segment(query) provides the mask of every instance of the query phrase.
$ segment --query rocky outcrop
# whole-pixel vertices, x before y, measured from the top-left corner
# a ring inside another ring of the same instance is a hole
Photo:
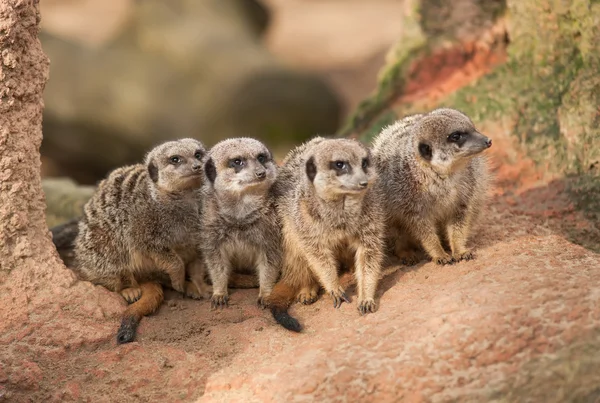
[[[600,39],[600,4],[593,1],[564,1],[558,6],[549,0],[539,1],[501,0],[484,2],[477,0],[443,1],[407,0],[408,10],[404,20],[405,30],[396,47],[390,51],[388,64],[382,73],[378,89],[374,95],[363,103],[341,132],[345,134],[372,134],[392,119],[424,108],[445,105],[461,109],[480,122],[505,121],[527,154],[553,172],[565,172],[597,176],[600,171],[600,147],[586,146],[600,142],[600,116],[598,110],[600,87],[596,72],[600,66],[600,56],[593,50]]]
[[[157,143],[169,139],[189,136],[200,138],[209,145],[225,137],[246,135],[287,146],[316,133],[332,133],[338,128],[341,107],[332,90],[318,78],[293,71],[278,64],[261,44],[258,35],[262,31],[260,17],[249,17],[257,9],[246,0],[213,0],[200,2],[193,0],[149,0],[134,3],[130,18],[113,40],[100,47],[88,47],[46,33],[42,37],[43,45],[52,62],[52,74],[44,95],[45,102],[43,155],[51,160],[59,169],[58,174],[71,176],[79,182],[91,184],[102,177],[112,168],[141,160],[145,152]]]
[[[36,2],[23,2],[12,0],[2,0],[0,4],[0,47],[1,51],[0,70],[0,224],[0,282],[6,281],[8,276],[17,274],[12,271],[23,266],[29,268],[46,260],[57,265],[56,259],[51,258],[50,240],[44,218],[44,199],[41,190],[39,149],[42,139],[41,123],[42,119],[42,93],[48,77],[48,60],[42,51],[38,38],[39,13]],[[0,293],[0,298],[4,298],[4,293]]]

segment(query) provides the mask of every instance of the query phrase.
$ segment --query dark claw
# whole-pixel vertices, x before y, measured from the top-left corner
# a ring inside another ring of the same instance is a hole
[[[227,296],[213,296],[211,299],[211,309],[215,309],[218,308],[223,309],[223,308],[228,306],[228,301],[229,297]]]
[[[375,312],[375,310],[376,306],[374,302],[370,301],[362,301],[364,302],[360,303],[358,309],[361,315],[361,316],[366,314]]]
[[[307,296],[308,295],[304,294],[298,297],[298,302],[305,305],[309,305],[317,301],[318,297],[317,295],[313,295],[311,294]]]
[[[343,292],[339,295],[335,295],[335,294],[332,290],[331,294],[333,299],[334,307],[334,308],[338,308],[341,307],[341,306],[344,301],[348,303],[350,303],[350,301],[347,295]]]
[[[257,303],[260,308],[265,309],[268,307],[268,303],[266,302],[264,298],[260,297],[257,299]]]

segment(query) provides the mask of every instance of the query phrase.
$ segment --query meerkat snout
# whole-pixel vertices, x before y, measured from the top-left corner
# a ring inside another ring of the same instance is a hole
[[[488,137],[475,130],[467,130],[465,131],[455,131],[448,136],[448,142],[455,144],[464,156],[472,156],[490,147],[492,142]]]
[[[255,175],[258,179],[262,181],[263,180],[266,178],[266,170],[263,168],[257,168],[255,171]]]
[[[201,170],[202,165],[198,162],[194,162],[192,165],[192,171],[196,173],[202,173]]]

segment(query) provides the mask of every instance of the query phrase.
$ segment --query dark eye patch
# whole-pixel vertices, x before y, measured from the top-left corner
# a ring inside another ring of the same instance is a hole
[[[174,165],[176,165],[182,162],[182,158],[181,157],[177,155],[174,155],[169,157],[169,162]]]
[[[234,168],[236,173],[240,171],[245,164],[245,162],[243,158],[239,157],[235,157],[231,159],[230,159],[228,163],[228,165],[230,168]]]
[[[348,161],[337,160],[335,161],[331,161],[329,165],[330,165],[330,169],[334,170],[338,176],[343,174],[350,173],[351,171],[351,167]]]
[[[431,160],[432,156],[432,150],[431,146],[425,143],[420,143],[418,147],[419,152],[422,157],[427,161]]]
[[[228,166],[231,167],[236,167],[243,166],[244,164],[243,158],[237,157],[229,160]]]
[[[462,146],[467,140],[469,134],[467,132],[461,131],[455,131],[448,136],[447,140],[451,143],[455,143],[459,146]]]
[[[204,154],[202,150],[196,150],[195,154],[194,152],[194,157],[199,160],[201,160]]]
[[[265,154],[266,153],[262,153],[257,156],[257,161],[262,164],[264,164],[270,160],[269,155]]]

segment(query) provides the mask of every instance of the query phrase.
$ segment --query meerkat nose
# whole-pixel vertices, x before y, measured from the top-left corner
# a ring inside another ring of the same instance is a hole
[[[488,138],[485,143],[486,143],[487,148],[490,148],[492,144],[492,140]]]
[[[266,171],[262,170],[258,171],[257,172],[256,170],[255,175],[258,176],[256,177],[261,179],[266,177]]]
[[[197,164],[193,164],[192,166],[192,170],[194,171],[198,171],[201,167],[201,165]]]

